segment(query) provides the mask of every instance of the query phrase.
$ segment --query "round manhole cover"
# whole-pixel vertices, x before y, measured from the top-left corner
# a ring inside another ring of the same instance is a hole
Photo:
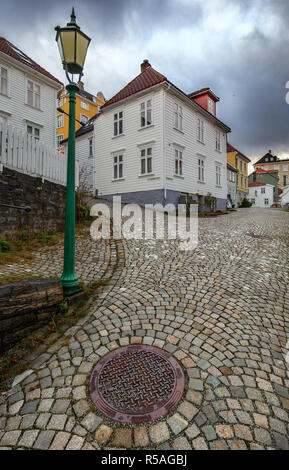
[[[152,346],[140,345],[132,345],[126,347],[122,347],[108,354],[98,362],[91,375],[89,388],[90,396],[94,405],[107,417],[116,421],[130,423],[139,423],[154,420],[169,413],[177,404],[180,400],[184,390],[185,380],[183,371],[177,361],[166,352]]]

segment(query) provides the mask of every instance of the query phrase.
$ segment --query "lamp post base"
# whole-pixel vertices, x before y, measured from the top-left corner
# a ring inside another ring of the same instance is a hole
[[[79,292],[82,292],[82,288],[80,287],[78,282],[78,278],[76,277],[73,279],[66,279],[63,277],[60,278],[60,279],[62,283],[65,296],[69,296],[75,294]]]

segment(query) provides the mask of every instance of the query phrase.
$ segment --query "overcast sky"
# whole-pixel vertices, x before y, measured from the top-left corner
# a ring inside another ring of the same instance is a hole
[[[65,25],[74,5],[78,24],[92,39],[88,52],[83,79],[86,90],[94,94],[101,90],[108,99],[140,73],[140,63],[147,58],[153,67],[186,93],[208,86],[221,98],[217,106],[217,116],[232,128],[228,140],[236,147],[254,161],[270,149],[281,158],[289,158],[289,105],[285,102],[286,91],[285,85],[289,78],[289,0],[194,0],[73,0],[0,0],[0,34],[16,45],[59,79],[66,82],[56,44],[54,26]]]

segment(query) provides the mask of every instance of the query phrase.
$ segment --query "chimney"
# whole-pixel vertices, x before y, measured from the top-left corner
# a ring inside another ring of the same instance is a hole
[[[269,149],[269,154],[271,154],[271,149]]]
[[[79,88],[79,89],[84,90],[84,83],[81,81],[80,80],[78,84]]]
[[[141,73],[142,71],[143,73],[146,68],[151,66],[151,65],[147,59],[146,59],[142,62],[141,67]]]

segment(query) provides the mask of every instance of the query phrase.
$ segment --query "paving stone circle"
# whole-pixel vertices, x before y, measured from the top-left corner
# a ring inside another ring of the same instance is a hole
[[[92,401],[96,407],[107,417],[115,421],[130,423],[140,423],[151,421],[167,414],[178,404],[184,391],[185,379],[182,369],[174,357],[162,350],[152,346],[142,345],[131,345],[119,348],[111,352],[98,362],[91,375],[89,388]]]

